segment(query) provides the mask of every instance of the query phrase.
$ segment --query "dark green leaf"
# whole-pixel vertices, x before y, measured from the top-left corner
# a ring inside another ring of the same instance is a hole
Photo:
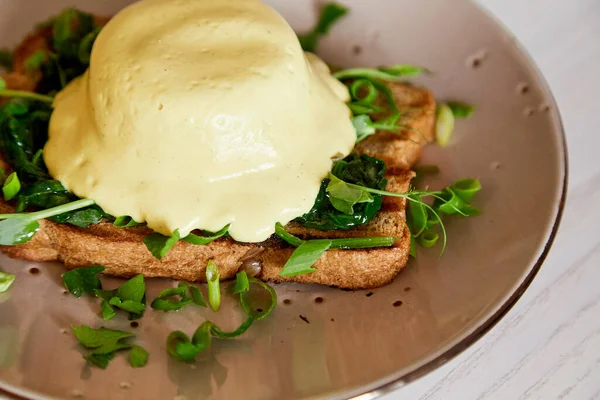
[[[331,240],[312,240],[304,243],[297,248],[288,260],[279,274],[281,276],[295,276],[314,272],[317,270],[312,267],[323,254],[331,247]]]
[[[3,185],[2,190],[4,195],[4,199],[7,201],[12,199],[17,196],[17,195],[21,189],[21,184],[18,177],[17,173],[13,172],[8,176]]]
[[[11,71],[13,67],[13,52],[7,49],[1,49],[0,52],[0,67],[4,68],[7,73]]]
[[[217,239],[218,239],[226,235],[230,226],[231,225],[227,225],[219,231],[215,233],[210,233],[206,236],[199,236],[190,233],[190,234],[181,240],[196,245],[205,245],[210,243]]]
[[[328,3],[323,8],[320,15],[318,23],[312,31],[306,34],[300,35],[298,37],[302,47],[305,51],[315,52],[318,45],[318,41],[329,32],[334,23],[347,14],[349,10],[345,7],[336,3]]]
[[[76,297],[80,297],[85,293],[92,295],[95,295],[95,290],[101,290],[102,286],[99,274],[104,272],[105,268],[102,266],[90,266],[92,267],[77,268],[62,274],[62,277],[65,288]]]
[[[0,221],[0,245],[6,245],[6,246],[22,244],[31,240],[40,227],[39,223],[35,220],[21,219],[15,218],[13,219],[7,219],[3,221]]]
[[[93,31],[84,36],[79,45],[78,56],[80,62],[85,65],[89,65],[90,61],[92,48],[95,41],[101,29],[96,27]]]
[[[358,203],[353,206],[353,214],[347,214],[337,209],[332,203],[327,188],[330,180],[325,178],[312,210],[295,220],[301,224],[311,229],[328,230],[348,230],[367,223],[371,221],[381,207],[382,199],[379,195],[372,196],[373,201]],[[378,189],[385,189],[387,182],[383,176],[386,169],[384,161],[364,155],[360,156],[351,155],[335,163],[332,170],[332,174],[345,182]]]
[[[55,222],[63,224],[67,223],[82,228],[89,228],[90,225],[95,225],[101,222],[101,220],[108,215],[99,207],[95,205],[90,207],[83,209],[61,214],[48,218]]]
[[[363,190],[351,187],[349,185],[332,174],[329,177],[330,181],[326,190],[330,201],[334,208],[346,214],[354,215],[354,211],[353,207],[357,204],[362,203],[370,203],[374,201],[373,197],[367,192]]]
[[[46,180],[27,185],[19,194],[17,200],[17,212],[23,212],[27,207],[32,206],[42,209],[52,208],[57,206],[66,204],[76,200],[76,197],[69,193],[59,181],[51,180]]]
[[[140,346],[135,345],[131,348],[129,361],[131,366],[134,368],[144,367],[147,363],[149,357],[149,353],[144,348]]]
[[[238,294],[249,290],[249,284],[248,277],[245,271],[241,271],[236,274],[236,279],[234,288],[233,292],[234,294]]]
[[[150,235],[143,238],[142,240],[148,249],[152,254],[156,258],[160,260],[166,255],[177,242],[180,238],[178,229],[177,231],[176,229],[171,237],[164,236],[158,233],[154,233]]]
[[[448,105],[453,113],[455,118],[459,118],[462,119],[470,117],[475,111],[475,106],[460,102],[449,102]]]
[[[0,271],[0,293],[6,292],[10,287],[13,283],[15,279],[15,275],[5,272]]]
[[[115,352],[111,352],[113,353],[101,354],[90,354],[86,356],[84,356],[84,359],[90,364],[98,367],[102,369],[106,369],[109,363],[115,356]]]

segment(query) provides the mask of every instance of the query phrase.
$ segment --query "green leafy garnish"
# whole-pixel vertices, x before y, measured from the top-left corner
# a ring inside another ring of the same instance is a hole
[[[0,271],[0,293],[6,292],[10,287],[13,283],[15,279],[15,275],[6,272]]]
[[[102,285],[99,276],[100,273],[104,272],[105,268],[102,266],[93,266],[89,267],[86,267],[74,269],[61,275],[62,277],[65,288],[72,294],[77,297],[81,297],[85,293],[92,295],[94,295],[96,290],[102,290]]]
[[[468,118],[473,114],[476,106],[460,102],[448,102],[447,104],[450,108],[455,118],[462,119]]]
[[[18,193],[21,189],[21,184],[18,177],[17,172],[12,172],[5,181],[2,190],[4,195],[4,199],[7,201],[13,199]]]
[[[400,81],[409,78],[417,77],[423,73],[428,72],[426,68],[405,64],[400,64],[392,66],[377,68],[355,68],[338,71],[332,75],[339,80],[354,79],[384,80],[385,81]]]
[[[0,220],[5,220],[0,222],[0,245],[16,245],[25,243],[32,239],[35,234],[39,229],[39,223],[36,221],[64,213],[87,207],[94,204],[93,200],[80,200],[45,210],[28,213],[22,213],[0,214]]]
[[[220,306],[221,293],[220,288],[220,275],[218,267],[213,260],[209,260],[206,270],[206,277],[208,285],[208,291],[209,303],[212,309],[216,312],[219,310]]]
[[[113,223],[114,226],[118,228],[126,228],[136,226],[140,224],[131,218],[132,217],[126,216],[119,216],[121,217],[117,217]]]
[[[312,267],[317,261],[331,246],[331,240],[311,240],[303,243],[295,250],[282,269],[279,274],[281,276],[290,277],[314,272],[318,271]]]
[[[147,363],[149,356],[149,352],[142,347],[137,345],[131,347],[129,360],[130,364],[133,368],[139,368],[144,367]]]
[[[319,40],[329,32],[334,23],[346,15],[350,11],[345,7],[336,3],[328,3],[323,7],[317,24],[311,32],[302,35],[298,35],[302,48],[306,51],[315,53]]]
[[[289,244],[297,248],[280,272],[280,276],[295,276],[314,272],[317,270],[312,267],[324,252],[330,249],[361,249],[366,248],[391,247],[397,239],[393,237],[377,237],[355,238],[303,240],[287,232],[281,223],[276,223],[276,235]]]
[[[156,299],[152,302],[151,307],[157,310],[172,311],[179,310],[185,306],[192,303],[202,307],[206,307],[206,304],[202,295],[198,288],[183,282],[180,282],[177,288],[172,288],[166,289],[160,292]]]
[[[371,203],[374,201],[373,197],[367,192],[347,186],[344,182],[332,174],[329,176],[330,182],[327,187],[326,191],[329,195],[329,199],[333,207],[345,214],[354,214],[354,205],[362,203]]]
[[[382,204],[382,196],[371,196],[372,201],[365,201],[354,204],[352,215],[339,210],[344,204],[334,199],[335,205],[331,202],[331,195],[326,191],[331,179],[324,179],[313,208],[308,212],[295,220],[307,228],[323,230],[348,230],[370,222],[380,209]],[[352,154],[344,159],[336,162],[332,169],[332,175],[344,181],[379,189],[384,189],[388,183],[384,176],[386,168],[384,161],[365,155],[359,156]]]
[[[463,179],[440,191],[425,191],[411,190],[406,193],[398,193],[381,190],[344,182],[334,182],[337,187],[345,183],[349,189],[358,189],[369,193],[383,196],[398,197],[403,198],[409,201],[409,213],[407,216],[407,222],[411,231],[413,239],[417,239],[420,235],[429,230],[435,225],[439,225],[442,235],[442,253],[444,252],[447,240],[445,227],[439,214],[467,216],[479,215],[479,211],[473,207],[468,203],[481,188],[479,181],[472,179]],[[431,197],[435,199],[432,206],[424,201],[423,197]],[[342,199],[351,203],[349,196]],[[428,243],[433,240],[430,233]],[[345,193],[339,190],[335,193]]]
[[[104,328],[94,329],[82,324],[82,327],[72,326],[73,331],[80,344],[91,351],[84,358],[91,364],[104,369],[108,366],[109,361],[113,359],[117,351],[131,348],[130,363],[133,367],[141,367],[146,364],[148,357],[148,352],[139,346],[134,346],[123,341],[126,339],[136,337],[132,333]]]
[[[203,232],[206,236],[199,236],[191,233],[187,236],[182,239],[184,241],[196,245],[206,245],[226,235],[230,226],[229,224],[223,228],[215,233],[207,232]]]
[[[160,260],[170,251],[175,244],[179,241],[180,237],[178,229],[173,232],[171,237],[165,236],[156,232],[142,239],[147,248],[152,254],[156,258]]]
[[[104,320],[109,320],[115,316],[115,308],[120,309],[129,313],[129,320],[134,320],[142,317],[146,309],[145,298],[146,287],[143,275],[140,274],[126,282],[118,288],[113,290],[108,290],[94,289],[95,296],[101,299],[101,312]]]
[[[437,113],[437,118],[435,127],[435,131],[437,144],[441,147],[445,147],[449,144],[452,134],[454,130],[455,120],[454,115],[451,108],[447,104],[443,104],[438,106]]]
[[[174,358],[180,361],[187,362],[193,362],[198,355],[209,348],[213,337],[221,339],[230,339],[241,335],[247,331],[256,320],[260,320],[268,316],[272,311],[277,303],[277,297],[275,291],[269,286],[260,280],[253,278],[248,279],[249,284],[255,284],[266,290],[270,297],[270,302],[264,311],[258,313],[253,310],[248,303],[250,294],[250,291],[244,291],[239,294],[240,305],[248,318],[235,330],[231,332],[224,331],[214,323],[206,321],[199,326],[190,339],[186,334],[180,331],[175,331],[170,334],[167,339],[167,352]]]
[[[234,294],[238,294],[249,290],[249,282],[247,274],[245,271],[241,271],[236,274],[236,278],[235,285],[233,291]]]
[[[25,243],[31,240],[40,227],[39,223],[35,220],[15,219],[7,219],[9,220],[0,221],[0,245],[16,245]]]

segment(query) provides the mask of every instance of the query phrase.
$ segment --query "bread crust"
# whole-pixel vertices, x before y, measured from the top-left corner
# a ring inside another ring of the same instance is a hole
[[[201,247],[180,240],[161,261],[153,257],[141,239],[152,232],[147,227],[117,228],[105,221],[85,229],[46,220],[40,221],[40,229],[30,242],[16,246],[0,246],[1,251],[9,257],[34,261],[56,261],[64,263],[67,268],[95,265],[104,265],[107,275],[130,277],[141,274],[147,277],[164,277],[194,282],[205,282],[206,265],[211,258],[218,264],[222,280],[233,278],[244,261],[250,259],[262,263],[261,279],[273,282],[295,282],[320,284],[349,289],[376,288],[390,283],[407,263],[410,249],[410,233],[405,220],[405,199],[386,197],[380,212],[370,223],[349,231],[321,231],[305,228],[293,221],[286,228],[289,232],[303,238],[326,238],[392,236],[398,238],[391,248],[344,250],[329,250],[316,262],[314,273],[292,277],[279,277],[279,272],[294,250],[275,236],[266,242],[253,244],[238,243],[229,238],[223,238]],[[358,144],[355,151],[383,159],[388,166],[388,190],[402,193],[407,191],[414,173],[409,169],[419,158],[424,145],[432,140],[436,105],[432,94],[428,90],[401,83],[389,83],[399,108],[408,110],[403,115],[402,124],[408,128],[402,136],[380,132]],[[39,50],[48,51],[45,38],[49,35],[48,28],[41,28],[25,39],[15,52],[14,71],[4,77],[10,89],[33,90],[39,80],[39,73],[25,70],[24,63],[28,56]],[[0,200],[0,213],[14,212],[14,207]]]

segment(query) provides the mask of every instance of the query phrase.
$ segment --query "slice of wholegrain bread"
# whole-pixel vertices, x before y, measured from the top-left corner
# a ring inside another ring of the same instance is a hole
[[[405,199],[386,197],[380,212],[369,224],[349,231],[321,231],[305,228],[293,221],[286,228],[290,233],[306,239],[317,238],[392,236],[398,238],[393,247],[386,248],[351,250],[330,250],[314,265],[318,272],[289,278],[279,276],[279,272],[294,250],[276,237],[262,243],[246,244],[223,238],[202,247],[181,241],[161,260],[154,258],[140,239],[152,232],[144,227],[120,229],[105,221],[86,229],[59,224],[46,220],[40,221],[40,230],[30,242],[16,246],[2,246],[1,250],[10,257],[35,261],[60,261],[70,268],[93,265],[104,265],[108,275],[127,277],[142,274],[148,277],[166,277],[189,281],[206,281],[205,270],[209,260],[214,260],[220,268],[221,279],[232,279],[244,261],[252,260],[262,263],[261,279],[277,282],[285,281],[322,284],[350,289],[374,288],[390,283],[407,262],[410,248],[410,235],[405,218]],[[423,146],[432,139],[435,116],[435,101],[430,91],[399,83],[390,83],[398,107],[405,111],[401,123],[408,128],[402,136],[385,133],[376,134],[357,145],[356,152],[384,159],[389,168],[387,190],[402,193],[409,189],[410,180],[415,174],[408,169],[418,160]],[[40,77],[39,72],[28,70],[23,66],[27,57],[39,50],[47,51],[46,40],[38,40],[49,35],[47,28],[41,28],[29,37],[16,49],[14,71],[5,77],[8,87],[13,89],[30,90],[35,88]],[[0,213],[14,212],[14,207],[0,200]]]

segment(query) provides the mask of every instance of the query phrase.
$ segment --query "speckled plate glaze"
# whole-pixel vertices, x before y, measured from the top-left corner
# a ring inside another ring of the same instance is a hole
[[[538,271],[556,231],[564,200],[566,181],[566,152],[558,111],[542,77],[509,33],[473,4],[463,0],[347,0],[353,14],[337,26],[320,47],[320,53],[332,64],[344,66],[374,66],[403,62],[426,66],[436,73],[422,80],[440,100],[459,99],[478,105],[474,118],[459,122],[450,147],[443,149],[432,146],[426,150],[425,162],[438,164],[444,173],[427,183],[435,188],[461,177],[479,177],[485,189],[475,202],[485,211],[482,216],[467,220],[456,219],[448,223],[449,240],[447,253],[438,261],[436,252],[423,252],[388,286],[377,290],[349,292],[316,286],[276,285],[280,303],[270,318],[255,325],[244,337],[234,341],[215,341],[213,348],[192,366],[170,360],[165,350],[165,337],[176,328],[191,333],[206,317],[229,328],[239,324],[240,314],[231,301],[217,314],[201,309],[168,314],[148,312],[135,329],[121,315],[105,325],[112,328],[132,330],[151,354],[148,367],[132,370],[123,356],[117,356],[106,371],[87,368],[69,326],[75,324],[101,325],[95,303],[63,294],[60,278],[61,266],[0,259],[2,268],[18,275],[12,290],[0,295],[0,387],[13,396],[31,398],[142,399],[267,399],[377,397],[437,367],[470,345],[494,325],[518,299]],[[111,14],[128,2],[120,0],[19,0],[1,0],[0,5],[0,45],[12,46],[35,24],[71,4],[101,14]],[[314,23],[317,5],[310,1],[270,0],[273,5],[300,31]],[[153,279],[149,284],[149,299],[172,282]]]

